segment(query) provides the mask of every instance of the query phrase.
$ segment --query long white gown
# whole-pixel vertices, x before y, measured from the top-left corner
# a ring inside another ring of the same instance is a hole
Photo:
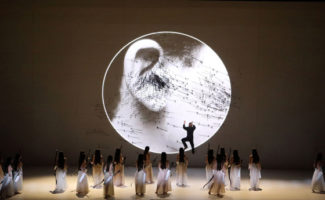
[[[66,175],[66,171],[65,169],[57,168],[56,171],[56,187],[54,192],[59,193],[64,192],[67,188]]]
[[[78,173],[77,183],[76,192],[81,195],[85,195],[88,194],[89,190],[88,180],[87,173],[87,169],[84,168],[84,169],[79,170]]]
[[[22,191],[23,185],[23,171],[22,169],[18,169],[18,170],[14,172],[14,177],[13,181],[14,185],[14,189],[15,193],[20,193]]]
[[[156,190],[158,195],[162,195],[162,194],[166,193],[172,189],[171,186],[170,173],[171,173],[170,169],[167,168],[163,169],[160,168],[160,163],[159,165],[159,170],[157,178],[157,190]]]
[[[187,161],[183,161],[185,162],[177,162],[176,171],[176,179],[177,183],[175,183],[179,186],[186,186],[187,184]]]
[[[135,174],[135,188],[136,194],[144,194],[146,191],[146,174],[144,170],[143,169],[139,171],[137,170]]]
[[[1,199],[5,199],[5,198],[13,196],[15,194],[13,181],[12,172],[9,172],[4,175],[3,181],[1,189],[1,196],[0,194]]]
[[[213,175],[214,177],[211,185],[210,186],[210,190],[211,194],[218,194],[225,193],[225,172],[224,174],[223,170],[213,170]]]
[[[152,163],[150,162],[149,161],[146,165],[144,171],[145,169],[146,177],[146,183],[149,183],[150,184],[154,182],[153,179],[153,174]]]
[[[117,174],[114,177],[113,181],[115,186],[123,186],[125,184],[124,169],[124,165],[120,163],[119,163],[115,165],[114,173]]]
[[[257,164],[253,163],[251,163],[250,165],[249,163],[250,177],[250,187],[253,189],[259,189],[259,181],[261,178],[261,171]]]
[[[113,181],[114,177],[113,170],[113,164],[110,164],[109,169],[110,170],[105,170],[104,175],[104,195],[105,199],[106,197],[110,197],[114,196],[114,186]]]
[[[207,163],[205,168],[206,172],[206,180],[208,183],[206,188],[210,188],[213,182],[214,181],[210,181],[213,175],[213,164],[214,166],[213,161],[211,164]]]
[[[101,164],[94,164],[92,168],[92,172],[94,184],[95,188],[100,189],[102,187],[101,183],[104,177],[103,170],[103,165]]]
[[[223,169],[225,176],[225,187],[227,187],[227,190],[230,185],[230,182],[228,170],[228,162],[225,162],[223,168]]]
[[[325,192],[325,184],[324,179],[323,172],[321,168],[315,168],[315,169],[312,179],[312,191],[317,192]]]
[[[240,165],[238,165],[232,164],[230,172],[230,178],[231,182],[230,189],[233,190],[239,190],[240,188],[241,171],[241,169]]]

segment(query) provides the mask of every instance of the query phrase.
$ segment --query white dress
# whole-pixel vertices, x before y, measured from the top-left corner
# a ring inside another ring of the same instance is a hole
[[[261,171],[258,166],[258,165],[254,163],[250,163],[252,164],[249,164],[250,176],[250,187],[253,189],[258,189],[259,187],[259,179],[261,179]]]
[[[112,196],[110,197],[114,196],[114,187],[113,180],[114,176],[113,171],[113,164],[110,164],[108,172],[107,170],[105,170],[104,177],[104,197],[105,197]]]
[[[114,173],[117,174],[114,177],[113,181],[115,186],[123,186],[125,182],[124,173],[124,165],[120,163],[119,163],[115,165]]]
[[[13,182],[14,184],[14,189],[15,193],[18,193],[22,191],[23,185],[23,173],[22,169],[18,169],[18,170],[14,172],[14,180],[13,178],[14,182]]]
[[[146,163],[145,169],[146,177],[146,183],[153,183],[153,173],[152,164],[150,161],[147,165]]]
[[[104,177],[102,164],[94,164],[92,168],[92,172],[95,189],[96,188],[98,189],[102,187],[101,184],[102,181]]]
[[[9,172],[4,175],[1,191],[0,199],[5,199],[5,198],[13,196],[15,194],[13,181],[12,172]]]
[[[235,189],[239,190],[240,189],[240,185],[241,171],[241,167],[238,165],[233,164],[231,167],[230,174],[230,178],[231,182],[230,189],[233,190],[237,190]]]
[[[57,168],[56,171],[56,185],[55,192],[57,193],[64,192],[67,188],[66,175],[66,171],[65,169]]]
[[[223,170],[213,170],[213,176],[214,176],[212,184],[210,186],[210,190],[211,194],[218,194],[225,193],[225,172],[224,174]]]
[[[82,169],[78,171],[78,175],[77,182],[76,192],[79,194],[84,195],[88,194],[89,190],[88,180],[87,175],[87,169]]]
[[[225,175],[225,186],[229,186],[230,184],[230,182],[228,170],[228,162],[225,162],[223,166],[223,170]]]
[[[177,183],[175,183],[179,186],[186,186],[187,184],[187,161],[183,162],[177,162],[176,171],[176,175]]]
[[[214,181],[210,181],[213,175],[213,162],[210,164],[207,163],[205,168],[206,170],[206,181],[208,182],[207,187],[208,188],[210,188],[213,182]]]
[[[325,192],[325,186],[323,172],[321,168],[320,169],[316,168],[315,169],[312,179],[312,191],[317,192]]]
[[[168,192],[169,191],[171,191],[171,184],[170,175],[171,171],[167,168],[163,169],[161,169],[159,165],[159,170],[157,178],[157,190],[156,190],[158,195],[161,195]]]
[[[146,183],[145,185],[146,179],[146,174],[143,169],[139,171],[137,170],[135,174],[135,188],[136,194],[144,194],[146,190]]]

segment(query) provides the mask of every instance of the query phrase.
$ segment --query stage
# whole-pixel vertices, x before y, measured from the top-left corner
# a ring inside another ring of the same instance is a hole
[[[325,199],[325,194],[320,194],[312,193],[310,186],[311,179],[313,172],[309,171],[272,170],[262,170],[262,179],[260,185],[263,191],[249,191],[249,183],[248,172],[245,168],[242,172],[241,191],[227,191],[222,199],[239,200],[251,199],[262,200],[266,199],[269,200],[310,200]],[[167,197],[159,197],[155,194],[156,184],[147,185],[145,197],[137,197],[135,194],[133,175],[136,169],[132,167],[126,167],[126,172],[125,187],[115,187],[115,199],[189,199],[219,199],[218,197],[211,195],[209,197],[207,189],[201,189],[206,182],[205,177],[205,168],[192,168],[188,169],[188,187],[177,187],[175,181],[175,169],[172,170],[172,190]],[[24,184],[23,193],[15,196],[9,199],[81,199],[76,196],[75,190],[77,178],[77,171],[69,171],[67,179],[68,187],[65,193],[59,194],[53,194],[49,192],[55,189],[55,180],[50,167],[48,168],[28,168],[24,170]],[[89,194],[83,199],[103,199],[103,190],[91,188]],[[92,177],[88,175],[89,186],[93,185]],[[157,176],[157,169],[154,167],[154,175]]]

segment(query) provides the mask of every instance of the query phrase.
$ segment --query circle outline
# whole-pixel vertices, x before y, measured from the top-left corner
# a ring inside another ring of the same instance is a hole
[[[229,74],[227,69],[224,63],[218,54],[208,45],[206,43],[195,37],[184,33],[173,31],[159,31],[157,32],[152,32],[138,37],[129,42],[120,49],[113,57],[109,63],[105,71],[103,80],[102,85],[102,93],[101,91],[102,98],[102,102],[105,113],[106,116],[113,128],[118,134],[121,137],[129,143],[130,143],[130,142],[121,135],[115,128],[107,112],[107,111],[104,98],[104,88],[107,74],[109,69],[116,58],[125,48],[136,41],[140,39],[151,35],[168,33],[182,35],[193,39],[200,42],[208,47],[215,52],[216,56],[217,56],[225,68],[229,79],[230,92],[231,90],[231,83]],[[228,107],[227,112],[220,126],[214,134],[207,140],[196,147],[194,148],[197,148],[205,143],[213,137],[220,129],[223,125],[228,115],[231,106],[232,94],[231,92],[230,96],[229,105],[229,109]],[[165,152],[168,154],[175,154],[179,152],[177,151],[173,152]],[[140,147],[135,144],[131,143],[131,144],[136,147],[143,150],[142,147]],[[150,152],[159,154],[162,152],[157,152],[151,151]],[[188,149],[184,151],[188,151],[191,149]]]

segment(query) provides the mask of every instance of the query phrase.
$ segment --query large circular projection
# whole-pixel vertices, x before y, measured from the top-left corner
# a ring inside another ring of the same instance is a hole
[[[182,127],[185,120],[187,126],[189,122],[193,121],[196,128],[194,135],[194,144],[196,148],[211,138],[219,129],[225,120],[230,106],[231,96],[231,89],[230,80],[226,68],[217,54],[207,45],[195,37],[182,33],[165,31],[147,34],[133,40],[119,50],[108,65],[104,78],[102,88],[102,100],[106,114],[113,128],[126,140],[137,147],[143,149],[149,145],[152,152],[159,153],[164,151],[168,153],[176,153],[182,145],[181,139],[186,137],[186,132]]]

